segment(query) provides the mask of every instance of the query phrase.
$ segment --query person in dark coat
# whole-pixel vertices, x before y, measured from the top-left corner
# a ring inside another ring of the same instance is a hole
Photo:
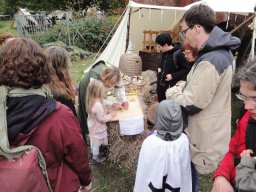
[[[7,118],[8,138],[11,146],[19,146],[23,143],[37,147],[43,154],[46,164],[50,184],[54,192],[77,191],[84,186],[89,186],[91,182],[91,171],[88,160],[88,154],[87,147],[83,139],[80,128],[79,123],[77,119],[69,108],[50,97],[50,91],[46,89],[43,85],[51,82],[50,69],[43,51],[39,45],[31,39],[21,38],[16,38],[7,43],[0,54],[0,85],[8,86],[10,90],[7,99]]]
[[[190,70],[192,66],[188,63],[182,51],[180,46],[178,44],[176,45],[172,44],[172,39],[171,35],[167,33],[164,33],[157,36],[156,41],[157,45],[157,49],[162,53],[161,56],[161,61],[160,68],[158,68],[157,83],[157,91],[158,101],[161,102],[161,101],[166,99],[166,98],[165,94],[167,89],[175,85],[178,81],[182,80],[186,80],[186,77]]]
[[[87,87],[90,81],[90,78],[96,79],[102,81],[105,87],[107,92],[112,89],[114,89],[115,94],[119,103],[115,103],[112,101],[108,100],[104,100],[105,105],[114,109],[122,109],[120,108],[128,109],[128,103],[127,99],[125,95],[125,90],[120,71],[117,67],[108,64],[101,60],[93,65],[88,72],[85,73],[81,80],[79,84],[78,109],[78,116],[83,134],[89,134],[88,130],[87,119],[88,115],[86,111],[86,103],[87,91]]]
[[[75,89],[73,85],[72,86],[72,81],[68,71],[68,67],[70,63],[70,59],[67,51],[63,48],[55,46],[51,46],[51,47],[46,48],[44,52],[47,58],[47,62],[48,62],[50,68],[50,72],[52,80],[49,84],[49,87],[54,98],[58,101],[67,106],[71,109],[75,116],[77,116],[75,108],[75,102],[76,104],[75,96],[76,98]]]

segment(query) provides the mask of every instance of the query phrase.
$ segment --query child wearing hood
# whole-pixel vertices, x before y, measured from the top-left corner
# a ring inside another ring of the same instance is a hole
[[[134,192],[160,191],[171,190],[169,191],[192,192],[191,164],[189,146],[189,141],[187,137],[183,132],[183,125],[182,112],[180,106],[175,102],[171,100],[163,100],[157,108],[156,125],[157,134],[153,134],[146,138],[142,145],[139,157],[135,183]]]

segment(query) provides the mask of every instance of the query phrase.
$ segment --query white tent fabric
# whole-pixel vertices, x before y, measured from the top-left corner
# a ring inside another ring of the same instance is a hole
[[[191,4],[185,7],[187,9],[196,4],[205,3],[211,7],[215,12],[227,12],[231,13],[244,14],[253,13],[254,11],[254,7],[256,3],[256,1],[254,0],[203,0]]]
[[[252,40],[251,55],[251,59],[254,59],[255,55],[254,50],[255,50],[255,46],[256,34],[256,18],[254,18],[253,25],[253,35]]]
[[[134,53],[138,53],[142,49],[143,33],[144,30],[168,30],[172,28],[179,20],[185,11],[184,8],[177,7],[159,6],[140,4],[130,1],[128,5],[128,8],[121,22],[112,38],[107,46],[103,52],[94,63],[100,60],[103,60],[118,67],[119,63],[120,57],[124,52],[127,47],[126,42],[131,42]],[[129,34],[128,31],[128,26],[129,28]],[[127,37],[129,40],[127,41]]]
[[[132,1],[129,2],[127,10],[120,24],[108,45],[103,52],[96,61],[103,60],[116,66],[120,66],[119,65],[120,56],[125,52],[127,42],[131,42],[132,46],[134,52],[138,54],[143,47],[142,40],[143,42],[143,31],[146,30],[162,30],[166,31],[172,29],[177,23],[181,18],[185,11],[195,4],[201,3],[205,3],[212,7],[215,12],[230,12],[234,13],[243,14],[254,13],[255,0],[205,0],[197,2],[185,7],[176,7],[160,6],[141,4],[136,3]],[[256,35],[256,24],[254,24],[254,39]],[[129,33],[127,32],[129,27]],[[253,42],[253,48],[254,46],[254,40]],[[254,53],[252,50],[252,56]]]
[[[15,14],[17,16],[23,16],[23,15],[27,17],[18,17],[21,24],[25,26],[29,25],[29,21],[33,23],[35,25],[39,25],[38,23],[28,10],[23,8],[18,8],[18,9]],[[17,25],[15,21],[15,19],[12,24],[12,27],[14,28],[18,27],[15,25]]]

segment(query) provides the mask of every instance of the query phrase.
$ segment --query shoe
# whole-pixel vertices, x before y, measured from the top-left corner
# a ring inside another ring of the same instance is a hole
[[[92,159],[91,164],[105,164],[106,158],[104,157],[99,158],[99,157],[95,159]]]

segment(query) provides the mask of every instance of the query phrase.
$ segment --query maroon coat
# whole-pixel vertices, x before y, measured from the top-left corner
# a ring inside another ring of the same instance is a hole
[[[73,192],[78,191],[80,185],[87,186],[91,181],[91,170],[89,166],[88,157],[87,147],[83,139],[79,123],[77,119],[69,108],[57,102],[56,110],[40,123],[27,135],[20,133],[18,137],[14,141],[12,144],[16,145],[21,141],[28,137],[26,144],[34,145],[40,149],[45,159],[50,183],[55,192]]]

